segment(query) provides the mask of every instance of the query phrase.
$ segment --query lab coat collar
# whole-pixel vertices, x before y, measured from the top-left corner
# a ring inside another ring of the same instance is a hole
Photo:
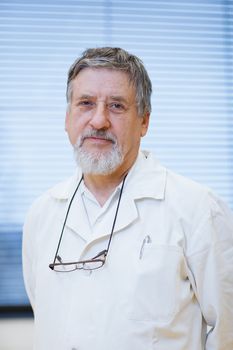
[[[158,200],[163,200],[165,196],[166,181],[167,173],[166,169],[158,162],[150,152],[146,151],[140,151],[137,159],[134,165],[130,171],[127,177],[126,182],[125,191],[135,199],[150,198]]]
[[[157,200],[164,200],[166,181],[166,169],[161,166],[148,152],[140,152],[134,165],[127,176],[124,188],[114,232],[119,231],[129,225],[138,218],[138,213],[135,200],[143,198],[151,198]],[[93,236],[90,231],[80,192],[78,192],[70,209],[70,213],[67,220],[67,227],[71,228],[74,232],[78,233],[88,244],[110,234],[110,232],[101,232],[101,234],[97,236]],[[76,174],[65,182],[58,184],[50,190],[50,195],[56,199],[67,201],[72,195],[77,185],[81,178],[82,174],[78,169]],[[77,221],[77,212],[83,219]]]
[[[153,156],[150,152],[144,151],[140,151],[136,161],[129,173],[126,180],[124,191],[126,193],[134,199],[147,198],[153,198],[159,200],[163,200],[165,196],[166,180],[166,170]],[[71,196],[74,190],[81,178],[82,174],[79,168],[76,172],[71,178],[54,186],[49,192],[52,197],[56,199],[64,200],[68,200]]]

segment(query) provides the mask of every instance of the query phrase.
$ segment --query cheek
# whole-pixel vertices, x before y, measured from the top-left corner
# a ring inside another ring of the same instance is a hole
[[[128,126],[128,138],[129,142],[134,143],[132,144],[137,144],[139,142],[142,135],[142,126],[139,122],[135,122]]]
[[[127,123],[127,120],[124,124],[123,122],[121,126],[117,128],[116,132],[117,132],[119,142],[120,142],[124,144],[132,144],[137,143],[138,139],[140,139],[141,133],[141,125],[138,123],[133,122],[129,121]]]
[[[69,120],[66,121],[66,130],[68,134],[69,139],[72,145],[74,145],[77,141],[78,137],[81,135],[83,128],[81,124],[77,119],[73,118],[70,117]]]
[[[138,129],[134,129],[132,125],[124,125],[121,130],[117,137],[119,145],[121,146],[121,148],[127,152],[130,149],[137,147],[138,144],[140,139],[140,132]]]

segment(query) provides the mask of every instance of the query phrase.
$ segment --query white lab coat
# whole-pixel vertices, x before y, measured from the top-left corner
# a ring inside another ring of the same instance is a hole
[[[91,273],[80,271],[65,273],[54,272],[47,266],[53,261],[69,199],[82,173],[78,171],[75,176],[51,189],[34,203],[27,216],[24,229],[23,248],[23,261],[25,284],[35,315],[35,350],[92,350],[233,350],[233,216],[227,206],[208,189],[164,168],[148,152],[140,153],[135,165],[128,175],[125,185],[112,241],[106,263],[102,268]],[[90,235],[83,203],[78,192],[69,214],[60,249],[62,256],[71,261],[93,256],[101,250],[106,248],[113,216],[99,223],[99,234]],[[212,328],[206,337],[206,324]]]

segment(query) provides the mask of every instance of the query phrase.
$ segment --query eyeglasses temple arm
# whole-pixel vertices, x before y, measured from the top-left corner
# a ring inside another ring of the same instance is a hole
[[[106,255],[108,254],[109,248],[111,243],[114,230],[117,217],[120,204],[122,195],[125,182],[127,175],[127,173],[124,177],[121,188],[118,201],[115,215],[112,227],[110,236],[108,244],[106,251]]]
[[[68,216],[70,209],[71,205],[76,194],[78,190],[83,179],[83,174],[73,194],[69,203],[68,207],[64,221],[62,229],[59,240],[58,244],[54,258],[53,264],[55,264],[56,259],[59,249],[63,235],[64,230]]]

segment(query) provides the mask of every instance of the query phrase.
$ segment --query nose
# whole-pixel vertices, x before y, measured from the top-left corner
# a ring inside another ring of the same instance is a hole
[[[96,105],[91,117],[90,122],[89,122],[92,127],[97,130],[104,129],[108,129],[110,125],[108,110],[106,105],[105,102],[101,101],[99,101]]]

